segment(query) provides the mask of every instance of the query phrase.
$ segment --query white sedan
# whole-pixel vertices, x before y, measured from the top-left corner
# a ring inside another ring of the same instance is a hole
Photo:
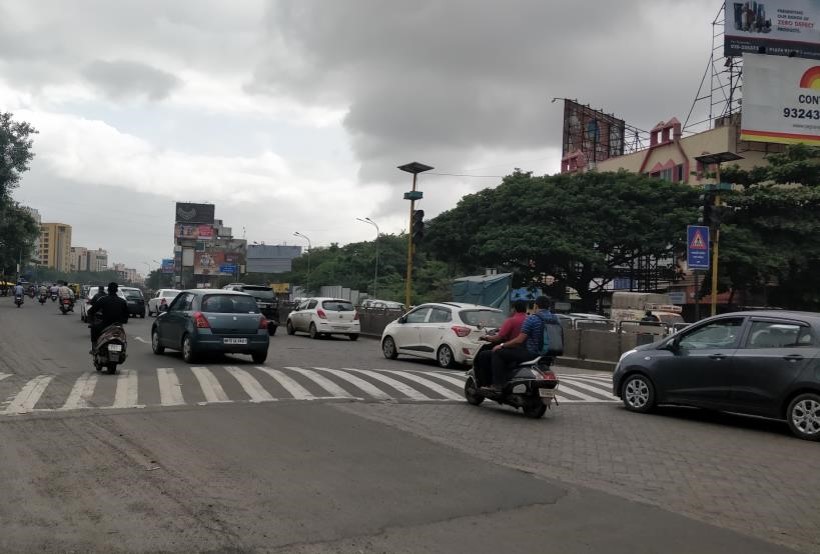
[[[159,289],[152,298],[149,299],[147,308],[148,316],[154,315],[158,315],[166,310],[181,291],[177,289]]]
[[[394,359],[399,355],[408,355],[435,360],[441,367],[450,368],[458,364],[471,364],[478,350],[483,343],[478,340],[487,330],[500,328],[506,316],[498,309],[472,304],[446,302],[422,304],[385,327],[381,340],[382,352],[387,359]]]

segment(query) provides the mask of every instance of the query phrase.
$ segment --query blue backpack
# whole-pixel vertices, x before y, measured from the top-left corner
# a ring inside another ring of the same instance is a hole
[[[535,314],[543,320],[543,326],[542,345],[538,355],[543,356],[548,356],[553,357],[563,355],[564,349],[563,327],[561,325],[559,320],[553,315],[549,319],[539,314]]]

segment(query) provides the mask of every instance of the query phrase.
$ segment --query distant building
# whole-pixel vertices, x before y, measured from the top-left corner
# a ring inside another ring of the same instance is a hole
[[[76,246],[78,247],[71,247],[71,259],[70,266],[72,272],[89,271],[89,252],[87,248]]]
[[[113,270],[117,272],[119,279],[124,282],[133,283],[137,283],[141,281],[141,276],[139,276],[136,270],[132,268],[127,268],[125,264],[119,263],[114,263]]]
[[[108,267],[108,254],[106,250],[102,249],[96,249],[98,250],[89,251],[88,254],[89,271],[98,272],[105,271]]]
[[[41,223],[40,227],[41,231],[39,245],[39,254],[40,264],[49,268],[68,273],[71,269],[71,236],[72,230],[71,226],[66,224],[53,222]]]
[[[247,273],[282,273],[291,271],[292,267],[292,260],[302,254],[302,246],[278,245],[252,245],[247,245]]]

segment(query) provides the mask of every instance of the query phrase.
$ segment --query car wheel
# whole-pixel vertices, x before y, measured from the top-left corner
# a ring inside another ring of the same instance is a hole
[[[793,399],[788,408],[787,413],[787,420],[792,433],[799,438],[806,440],[816,441],[820,441],[820,395],[813,393],[806,393],[800,395]]]
[[[453,353],[449,346],[443,344],[439,349],[437,355],[437,361],[439,366],[443,368],[451,368],[455,366],[454,357]]]
[[[140,318],[144,319],[146,316],[146,312],[144,311],[140,314]]]
[[[382,345],[382,349],[384,357],[388,359],[397,359],[398,355],[397,349],[394,340],[390,335],[384,338]]]
[[[152,311],[151,313],[150,308],[147,313],[148,317],[151,317],[152,315]]]
[[[165,347],[160,344],[158,332],[156,329],[153,329],[151,337],[151,343],[153,352],[157,355],[162,355],[165,351]]]
[[[464,392],[465,398],[469,404],[477,406],[481,404],[484,401],[485,397],[479,394],[476,386],[474,378],[471,376],[466,379],[464,388]]]
[[[654,386],[650,380],[645,376],[641,374],[632,374],[626,378],[622,388],[622,399],[625,407],[629,410],[634,412],[643,413],[649,412],[654,408],[655,402],[655,395]]]
[[[253,353],[251,355],[254,363],[261,364],[265,362],[267,358],[267,351],[263,352]]]
[[[278,326],[278,325],[269,323],[268,326],[268,332],[269,336],[274,336],[276,333]]]
[[[294,335],[295,333],[295,329],[292,323],[289,319],[286,324],[286,331],[288,335]]]
[[[309,335],[311,339],[318,339],[321,337],[320,336],[314,323],[311,323],[309,329]]]
[[[357,341],[359,337],[359,335],[357,334],[350,334],[348,336],[351,341]]]
[[[196,360],[196,356],[193,345],[190,335],[186,334],[183,339],[182,344],[182,350],[183,358],[186,363],[194,363]]]

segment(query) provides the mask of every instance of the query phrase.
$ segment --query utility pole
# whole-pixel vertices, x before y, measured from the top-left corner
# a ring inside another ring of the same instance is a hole
[[[423,193],[416,190],[417,186],[417,174],[434,169],[433,167],[417,162],[413,162],[398,167],[398,169],[413,174],[412,187],[412,191],[404,194],[404,199],[410,200],[410,214],[408,232],[407,264],[405,290],[405,305],[408,309],[411,305],[412,295],[412,276],[414,247],[413,242],[413,218],[415,211],[415,201],[423,199]]]
[[[373,294],[373,298],[377,298],[377,285],[378,279],[379,257],[379,244],[380,232],[379,227],[370,217],[366,217],[363,219],[358,217],[357,220],[371,225],[375,227],[377,233],[375,243],[375,270],[374,275]]]

